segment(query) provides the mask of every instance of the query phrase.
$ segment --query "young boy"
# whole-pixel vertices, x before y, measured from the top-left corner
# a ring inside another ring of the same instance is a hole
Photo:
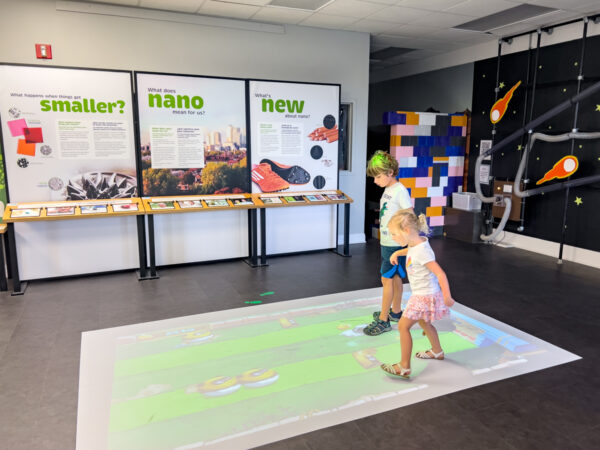
[[[391,265],[390,256],[396,251],[402,249],[391,237],[387,225],[391,217],[399,210],[406,210],[413,211],[410,196],[406,188],[396,178],[398,174],[398,162],[388,153],[378,149],[368,163],[367,170],[367,176],[374,178],[374,183],[385,189],[380,200],[380,240],[382,261],[380,273],[383,286],[382,309],[373,314],[373,322],[363,330],[366,335],[375,336],[391,330],[390,321],[398,321],[402,315],[401,306],[403,287],[402,278],[406,276],[404,268],[406,257],[398,257],[398,265]]]

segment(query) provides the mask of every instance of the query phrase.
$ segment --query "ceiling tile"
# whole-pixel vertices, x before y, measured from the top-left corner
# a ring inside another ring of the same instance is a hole
[[[414,60],[421,59],[433,56],[439,55],[444,53],[444,51],[440,50],[436,50],[420,49],[422,50],[417,50],[412,52],[405,55],[405,60]]]
[[[517,34],[531,31],[535,31],[536,27],[532,27],[532,24],[522,22],[517,24],[509,25],[496,29],[490,31],[490,33],[496,36],[501,37],[505,37]]]
[[[560,23],[572,19],[580,17],[581,15],[580,13],[571,11],[556,11],[540,16],[525,20],[524,22],[541,26]]]
[[[483,1],[479,0],[466,0],[444,11],[445,12],[464,15],[478,18],[497,13],[520,5],[516,3],[503,0],[487,0]]]
[[[428,12],[427,15],[419,19],[415,20],[413,24],[416,25],[418,24],[436,28],[446,28],[451,27],[470,21],[472,18],[468,16],[453,14],[446,13],[442,12]]]
[[[370,41],[370,53],[389,47],[387,44],[377,43],[372,39]]]
[[[540,6],[545,6],[559,9],[568,10],[579,11],[586,8],[595,7],[596,11],[600,12],[600,5],[598,1],[582,0],[528,0],[527,3],[534,4]]]
[[[437,39],[445,39],[454,41],[458,42],[462,42],[475,40],[479,37],[485,37],[490,38],[489,34],[478,32],[462,30],[450,29],[445,29],[443,30],[436,30],[431,33],[430,37]],[[491,39],[496,39],[492,37]]]
[[[338,29],[347,27],[358,20],[355,18],[340,16],[328,15],[317,13],[300,22],[300,25],[316,27]]]
[[[451,51],[456,50],[474,45],[474,44],[464,42],[460,42],[444,39],[439,39],[437,40],[433,40],[427,45],[426,49],[433,50],[438,50]]]
[[[287,8],[268,7],[268,6],[260,9],[256,14],[251,17],[252,20],[280,23],[289,24],[297,24],[312,15],[312,12],[296,10]]]
[[[442,11],[465,1],[463,0],[401,0],[396,3],[397,6],[406,7],[410,7],[419,9],[423,9],[433,11]],[[487,2],[488,0],[484,0]]]
[[[386,67],[383,63],[378,61],[375,61],[370,63],[369,67],[371,71],[381,69],[387,68]]]
[[[88,0],[90,1],[100,3],[114,4],[121,5],[134,6],[138,6],[139,0]],[[169,9],[167,8],[162,8],[165,9]],[[167,2],[162,2],[165,3]]]
[[[356,22],[350,25],[347,29],[351,31],[368,32],[372,34],[378,34],[385,33],[393,29],[398,25],[388,22],[367,19],[363,19]]]
[[[240,19],[248,19],[258,12],[260,8],[256,6],[243,5],[237,4],[220,2],[209,0],[207,0],[198,11],[199,14],[203,14]]]
[[[409,8],[405,8],[394,6],[389,6],[375,13],[368,17],[369,19],[385,21],[394,23],[407,24],[414,22],[418,19],[425,17],[432,12]]]
[[[317,11],[318,13],[352,17],[362,19],[367,17],[372,14],[385,8],[385,5],[376,3],[372,3],[356,0],[336,0]]]
[[[367,1],[370,3],[375,3],[387,5],[393,5],[397,4],[399,0],[364,0]]]
[[[163,0],[141,0],[139,6],[144,8],[148,8],[165,10],[179,12],[195,13],[199,8],[205,0],[171,0],[167,1]]]
[[[381,34],[371,38],[379,44],[385,44],[389,46],[393,46],[406,48],[423,49],[435,49],[438,44],[438,42],[431,40],[413,38],[409,37],[397,36],[393,35]]]
[[[387,60],[396,59],[403,56],[407,53],[414,51],[414,49],[408,48],[388,47],[380,51],[374,52],[370,52],[370,59],[375,60]]]
[[[411,25],[396,25],[395,27],[390,29],[390,30],[387,34],[392,35],[396,35],[410,37],[425,37],[436,32],[441,31],[437,28],[423,26]]]
[[[260,6],[266,6],[273,0],[222,0],[223,2],[238,3],[247,5]]]
[[[396,58],[387,60],[385,60],[381,61],[381,64],[385,67],[392,67],[404,62],[407,61],[407,60],[401,57]]]
[[[592,3],[594,4],[584,5],[577,7],[571,8],[583,14],[587,14],[591,15],[600,13],[600,8],[597,3]]]
[[[508,36],[525,32],[534,31],[537,27],[559,23],[588,14],[600,13],[600,0],[368,0],[334,0],[316,13],[267,5],[272,0],[86,0],[96,3],[103,3],[208,15],[282,24],[293,24],[371,33],[371,48],[390,46],[417,48],[440,51],[469,46],[495,39],[500,36]],[[454,26],[509,9],[526,3],[555,8],[559,11],[497,29],[492,34],[467,32],[452,30]],[[382,36],[384,41],[373,41]],[[405,57],[417,58],[418,54]]]

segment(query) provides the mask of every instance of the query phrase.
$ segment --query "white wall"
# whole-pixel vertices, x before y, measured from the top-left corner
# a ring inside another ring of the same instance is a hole
[[[340,83],[342,87],[341,101],[354,103],[352,144],[352,171],[340,174],[340,188],[356,200],[351,209],[351,237],[353,242],[364,241],[364,209],[369,67],[369,34],[294,26],[261,26],[251,22],[103,5],[47,0],[0,0],[0,62],[40,64],[35,58],[34,43],[52,44],[53,60],[41,63],[56,65],[252,78],[331,83]],[[65,10],[80,8],[93,13],[74,12]]]

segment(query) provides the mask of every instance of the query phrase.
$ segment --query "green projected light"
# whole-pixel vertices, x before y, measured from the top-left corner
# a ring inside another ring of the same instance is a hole
[[[271,304],[86,333],[83,338],[78,444],[88,448],[132,449],[246,448],[383,411],[480,384],[572,360],[575,356],[459,305],[453,308],[451,317],[435,323],[446,355],[446,361],[429,361],[413,358],[411,381],[390,380],[379,368],[380,364],[400,360],[399,336],[395,330],[376,337],[367,336],[361,331],[381,304],[378,289]],[[416,326],[413,333],[415,351],[429,348],[429,343]],[[89,364],[103,367],[86,368]]]

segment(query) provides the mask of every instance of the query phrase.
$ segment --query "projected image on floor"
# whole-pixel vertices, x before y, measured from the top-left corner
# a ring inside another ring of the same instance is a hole
[[[454,308],[450,317],[436,323],[446,357],[445,361],[430,361],[413,358],[411,381],[389,379],[379,368],[381,363],[400,361],[400,348],[397,330],[375,337],[367,336],[362,332],[381,303],[380,296],[363,296],[381,292],[375,289],[362,296],[345,293],[346,299],[323,297],[294,301],[235,310],[235,315],[224,310],[215,321],[215,313],[175,319],[183,323],[124,335],[124,327],[111,340],[114,352],[107,444],[110,449],[138,448],[155,449],[218,446],[229,448],[236,442],[255,445],[405,405],[447,393],[571,360],[577,357],[460,305]],[[412,330],[415,351],[428,349],[430,345],[418,326]],[[554,360],[553,349],[561,353]]]

